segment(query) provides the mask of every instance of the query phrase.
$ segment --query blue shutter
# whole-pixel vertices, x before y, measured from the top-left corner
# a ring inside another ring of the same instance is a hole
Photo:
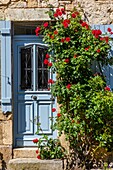
[[[106,82],[109,87],[110,85],[110,87],[113,91],[113,65],[111,66],[112,65],[109,65],[102,67],[102,71],[106,78]],[[107,29],[110,28],[111,28],[113,32],[113,25],[94,25],[93,24],[92,29],[100,29],[101,30],[103,34],[107,33]],[[94,66],[93,64],[93,69],[97,72],[99,72],[99,68],[97,63],[96,62]],[[113,46],[111,46],[111,49],[109,53],[110,56],[113,56]],[[113,38],[113,34],[109,36],[111,37],[109,38]]]
[[[0,21],[1,40],[1,100],[2,110],[4,113],[9,112],[12,110],[11,97],[12,99],[11,88],[11,22],[9,21]]]

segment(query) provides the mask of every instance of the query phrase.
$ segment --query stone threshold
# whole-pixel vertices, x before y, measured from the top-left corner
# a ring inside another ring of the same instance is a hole
[[[36,152],[36,150],[39,148],[35,147],[25,147],[23,148],[14,148],[13,151],[13,159],[20,158],[36,158],[37,157]]]
[[[8,169],[6,170],[63,170],[62,165],[63,165],[62,160],[39,160],[35,158],[18,158],[10,160],[8,164]]]

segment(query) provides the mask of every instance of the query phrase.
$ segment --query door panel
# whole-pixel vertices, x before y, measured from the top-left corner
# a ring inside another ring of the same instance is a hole
[[[53,119],[52,107],[56,107],[56,100],[51,99],[51,93],[48,89],[48,79],[54,77],[54,75],[49,71],[47,67],[43,62],[45,58],[45,56],[47,52],[47,46],[43,44],[42,45],[41,39],[37,40],[37,37],[27,37],[23,39],[24,38],[17,36],[19,37],[15,37],[14,42],[14,83],[13,85],[14,93],[14,145],[16,147],[31,146],[35,146],[32,141],[35,138],[39,138],[43,135],[41,134],[46,134],[50,137],[56,138],[56,132],[51,131],[51,126],[53,123],[54,118]],[[39,131],[38,135],[37,136],[36,132]],[[56,113],[54,113],[54,117],[56,116]]]
[[[39,117],[39,121],[41,124],[41,129],[44,133],[45,134],[52,134],[51,125],[50,117],[51,118],[52,118],[51,105],[51,104],[49,101],[48,104],[45,100],[45,102],[39,102],[37,106],[38,108]],[[42,133],[40,130],[40,135]]]
[[[23,103],[18,103],[18,114],[19,112],[18,116],[18,120],[17,124],[18,128],[18,132],[16,133],[21,134],[33,134],[33,118],[34,120],[33,114],[34,106],[33,108],[34,103],[32,102],[24,102],[26,103],[21,102]]]

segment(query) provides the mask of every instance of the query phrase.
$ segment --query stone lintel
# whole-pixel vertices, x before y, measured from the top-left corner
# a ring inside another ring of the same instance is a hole
[[[29,8],[31,9],[25,8],[27,9],[6,9],[5,12],[6,20],[17,21],[39,21],[46,20],[50,20],[49,16],[45,13],[50,9],[48,8]]]

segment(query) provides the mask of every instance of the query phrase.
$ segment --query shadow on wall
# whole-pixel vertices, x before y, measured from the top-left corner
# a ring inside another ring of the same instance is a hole
[[[7,168],[6,163],[3,159],[3,155],[0,151],[0,170],[6,170]]]

